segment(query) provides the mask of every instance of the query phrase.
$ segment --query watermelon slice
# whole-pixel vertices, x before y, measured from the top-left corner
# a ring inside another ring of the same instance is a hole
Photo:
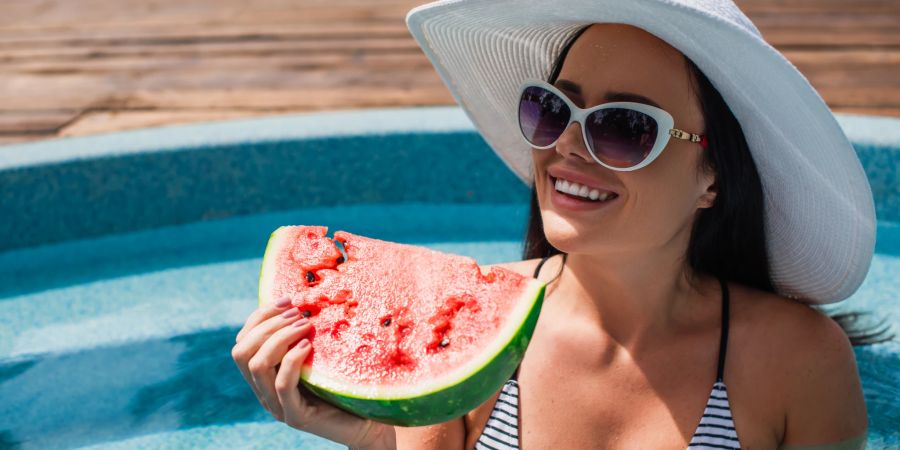
[[[491,397],[503,384],[521,360],[535,328],[543,299],[544,284],[502,268],[481,269],[472,258],[438,252],[423,247],[387,242],[337,231],[332,239],[326,236],[327,228],[315,226],[291,226],[278,228],[270,237],[262,265],[259,290],[260,305],[288,296],[313,325],[312,350],[301,371],[301,382],[316,395],[337,406],[358,415],[394,425],[419,426],[447,421],[465,414]]]

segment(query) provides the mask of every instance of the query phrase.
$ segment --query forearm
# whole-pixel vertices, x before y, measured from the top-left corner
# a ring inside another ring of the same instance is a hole
[[[366,428],[361,431],[354,444],[348,445],[348,450],[397,450],[395,427],[379,423],[368,419]]]

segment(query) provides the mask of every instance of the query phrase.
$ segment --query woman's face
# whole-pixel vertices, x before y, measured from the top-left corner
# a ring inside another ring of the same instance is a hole
[[[532,150],[535,173],[535,183],[545,234],[552,245],[566,253],[598,253],[648,251],[671,245],[686,246],[695,214],[701,208],[710,206],[714,198],[713,175],[700,169],[701,148],[697,143],[671,138],[660,156],[646,167],[630,172],[613,171],[595,163],[585,147],[580,125],[572,124],[558,140],[556,146],[545,150]],[[703,134],[704,121],[682,54],[658,38],[638,28],[619,24],[594,24],[575,41],[565,59],[555,85],[577,105],[584,108],[608,102],[610,93],[633,93],[649,99],[673,116],[676,128],[698,134]],[[573,202],[571,197],[555,190],[554,181],[557,177],[613,193],[618,196],[600,203]]]

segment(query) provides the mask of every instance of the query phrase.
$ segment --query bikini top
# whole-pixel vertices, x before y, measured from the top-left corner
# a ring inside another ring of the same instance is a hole
[[[719,279],[722,291],[722,321],[716,380],[706,404],[704,412],[688,446],[689,450],[740,449],[740,443],[735,429],[725,384],[723,380],[723,372],[727,346],[729,315],[729,295],[727,285],[724,280]],[[475,445],[475,450],[519,450],[519,433],[518,410],[519,388],[517,379],[518,366],[515,373],[504,385],[482,433]],[[538,277],[540,269],[549,257],[544,257],[535,269],[534,278]]]

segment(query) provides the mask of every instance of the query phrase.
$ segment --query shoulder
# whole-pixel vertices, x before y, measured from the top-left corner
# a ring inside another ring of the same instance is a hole
[[[731,284],[734,309],[731,315],[735,328],[736,353],[747,352],[738,358],[746,362],[743,366],[754,379],[766,381],[783,417],[783,438],[785,443],[804,444],[823,444],[841,441],[864,433],[866,426],[866,411],[854,353],[848,337],[837,323],[820,310],[791,299],[739,285]],[[751,379],[740,377],[748,384],[753,383]]]
[[[542,259],[540,258],[535,258],[526,260],[501,263],[483,266],[484,268],[499,267],[509,270],[528,277],[532,277],[536,268]],[[548,259],[546,263],[542,266],[541,271],[538,278],[545,281],[554,276],[559,269],[563,258],[559,254]]]

